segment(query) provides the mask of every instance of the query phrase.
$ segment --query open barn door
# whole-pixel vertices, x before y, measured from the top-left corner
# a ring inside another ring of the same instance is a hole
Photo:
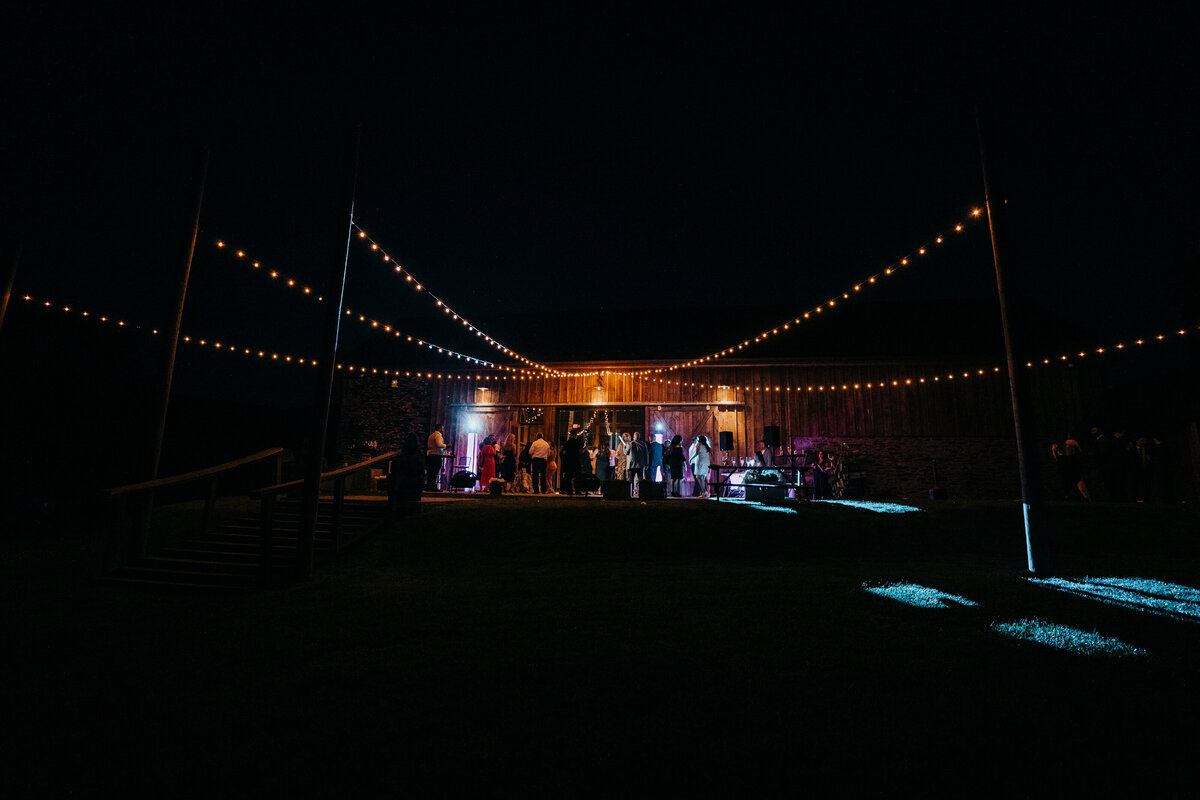
[[[490,435],[494,437],[499,448],[510,434],[515,436],[517,429],[517,414],[515,409],[500,409],[467,407],[462,410],[462,416],[455,428],[454,445],[454,457],[452,464],[451,473],[466,469],[477,474],[480,472],[478,460],[479,450],[486,437]]]
[[[649,436],[660,436],[667,446],[675,435],[681,436],[684,449],[688,449],[694,437],[702,435],[706,437],[712,452],[712,463],[717,464],[722,463],[722,454],[719,447],[719,431],[734,431],[734,449],[730,454],[740,453],[744,440],[745,413],[742,409],[716,405],[708,406],[680,406],[662,405],[647,407],[647,427]],[[693,479],[690,473],[686,473],[681,490],[686,497],[692,495]]]

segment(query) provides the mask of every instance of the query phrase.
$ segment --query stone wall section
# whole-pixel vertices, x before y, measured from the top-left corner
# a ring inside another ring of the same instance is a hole
[[[415,434],[423,453],[426,439],[429,435],[433,401],[433,386],[431,382],[412,379],[381,380],[376,376],[345,376],[340,440],[343,452],[350,453],[372,450],[380,453],[400,449],[408,433]]]

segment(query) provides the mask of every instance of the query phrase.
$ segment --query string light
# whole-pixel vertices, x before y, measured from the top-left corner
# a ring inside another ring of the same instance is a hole
[[[351,310],[347,307],[344,314],[375,329],[381,329],[386,333],[392,334],[394,338],[401,338],[406,336],[393,325],[368,318],[364,315],[359,315],[355,318]],[[428,349],[432,350],[436,348],[438,353],[453,358],[461,358],[482,366],[493,366],[493,363],[470,355],[424,342],[420,343],[429,345]],[[291,288],[300,286],[304,295],[312,295],[311,288],[298,283],[295,279],[283,276],[276,270],[270,270],[267,274],[274,279],[282,278],[283,284]],[[216,243],[217,249],[227,249],[227,243],[223,240],[217,239]],[[243,260],[247,257],[244,250],[236,250],[236,257]],[[252,261],[252,267],[260,270],[261,261]],[[409,335],[404,341],[412,342],[413,338]],[[323,302],[323,297],[318,296],[318,301]]]
[[[153,335],[158,335],[159,329],[148,328],[136,323],[130,323],[121,319],[116,319],[110,316],[100,315],[74,306],[61,304],[53,301],[35,297],[31,295],[23,295],[19,298],[24,302],[38,308],[50,311],[60,312],[63,314],[84,317],[93,320],[97,320],[101,323],[112,323],[118,327],[142,331],[148,330]]]
[[[431,291],[412,275],[411,271],[383,249],[381,245],[370,237],[365,230],[356,221],[352,221],[352,225],[357,231],[359,240],[368,245],[373,252],[381,252],[385,262],[390,263],[395,274],[406,274],[406,282],[413,283],[416,291],[426,291],[432,301],[454,320],[462,320],[463,324],[471,332],[475,332],[489,345],[512,358],[547,374],[562,377],[567,374],[527,358],[506,346],[469,322],[465,316],[452,309],[449,303]]]
[[[951,232],[962,233],[965,229],[965,223],[956,223],[952,231],[935,236],[933,240],[916,248],[916,256],[925,256],[934,246],[943,244]],[[750,340],[744,340],[741,344],[712,354],[675,365],[672,369],[689,367],[701,360],[720,358],[736,349],[740,350],[751,345]],[[804,320],[811,319],[810,314],[822,314],[826,308],[835,308],[837,298],[833,298],[810,309],[795,317],[791,322],[798,325]],[[845,300],[851,298],[851,292],[860,293],[864,285],[876,285],[878,275],[871,275],[854,283],[851,288],[841,294],[841,299]],[[885,277],[894,275],[901,267],[908,267],[914,256],[904,256],[894,263],[885,267],[882,273]],[[754,338],[755,343],[766,341],[769,335],[780,335],[779,328],[790,331],[789,323],[785,322],[768,332],[764,332]],[[968,223],[979,220],[981,212],[980,208],[974,208],[970,213]]]

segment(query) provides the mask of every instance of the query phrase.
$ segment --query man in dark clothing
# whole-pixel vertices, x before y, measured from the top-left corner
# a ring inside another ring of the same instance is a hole
[[[661,441],[656,441],[651,434],[648,438],[647,448],[648,452],[648,468],[647,479],[656,482],[661,482],[659,471],[663,466],[664,446]]]
[[[637,493],[637,486],[643,476],[647,462],[647,448],[645,443],[641,441],[639,432],[633,431],[631,440],[627,446],[629,454],[627,473],[627,478],[634,486],[634,492]]]
[[[573,431],[568,437],[563,449],[559,463],[560,479],[560,486],[564,494],[574,494],[574,479],[578,473],[580,461],[580,451],[582,444],[582,437]]]

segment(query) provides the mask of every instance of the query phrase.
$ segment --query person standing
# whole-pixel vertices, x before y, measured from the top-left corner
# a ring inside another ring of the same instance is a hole
[[[623,481],[628,480],[628,440],[629,434],[622,434],[618,436],[616,451],[615,449],[614,453],[615,457],[613,475],[613,479]]]
[[[496,464],[495,459],[496,453],[496,449],[494,445],[494,437],[488,435],[484,440],[480,452],[480,458],[479,485],[482,490],[488,490],[492,479],[496,477]]]
[[[555,488],[558,469],[557,457],[555,452],[555,448],[551,446],[549,452],[546,470],[546,480],[548,489],[548,493],[558,494],[560,492]]]
[[[696,438],[694,453],[689,460],[694,476],[693,496],[709,497],[709,487],[708,483],[709,469],[711,462],[711,449],[705,436],[701,435]]]
[[[667,448],[662,442],[657,440],[658,436],[648,434],[647,439],[648,463],[646,479],[655,482],[661,482],[666,479],[666,471],[664,467],[664,453]]]
[[[427,440],[426,455],[426,478],[425,487],[427,491],[437,490],[437,483],[443,462],[442,456],[445,449],[445,445],[442,433],[443,425],[439,423],[434,426]]]
[[[563,446],[560,467],[562,494],[574,495],[574,479],[579,472],[580,464],[580,452],[582,444],[582,438],[573,432],[567,436],[567,440]]]
[[[817,459],[813,466],[813,500],[826,500],[831,499],[831,492],[829,482],[829,473],[833,466],[831,458],[822,451],[818,452]]]
[[[1090,500],[1088,488],[1083,476],[1083,453],[1078,441],[1069,433],[1061,449],[1057,443],[1052,443],[1051,448],[1052,457],[1057,465],[1064,488],[1064,499],[1071,499],[1076,492],[1085,501]]]
[[[517,466],[517,456],[516,437],[509,433],[501,450],[502,456],[500,468],[500,476],[505,482],[505,492],[513,492]]]
[[[612,454],[609,444],[606,438],[601,438],[595,456],[595,475],[601,481],[609,480],[610,476],[610,462]]]
[[[666,454],[665,464],[670,474],[670,490],[668,496],[681,497],[680,488],[686,456],[681,444],[682,436],[677,434],[672,439]]]
[[[640,440],[640,432],[633,431],[630,440],[626,445],[627,453],[627,478],[633,485],[633,495],[638,497],[638,486],[643,477],[647,461],[647,452],[645,443]]]
[[[540,431],[528,448],[531,466],[533,489],[534,493],[542,494],[548,492],[547,477],[548,460],[551,454],[552,449],[549,443],[544,438]]]

